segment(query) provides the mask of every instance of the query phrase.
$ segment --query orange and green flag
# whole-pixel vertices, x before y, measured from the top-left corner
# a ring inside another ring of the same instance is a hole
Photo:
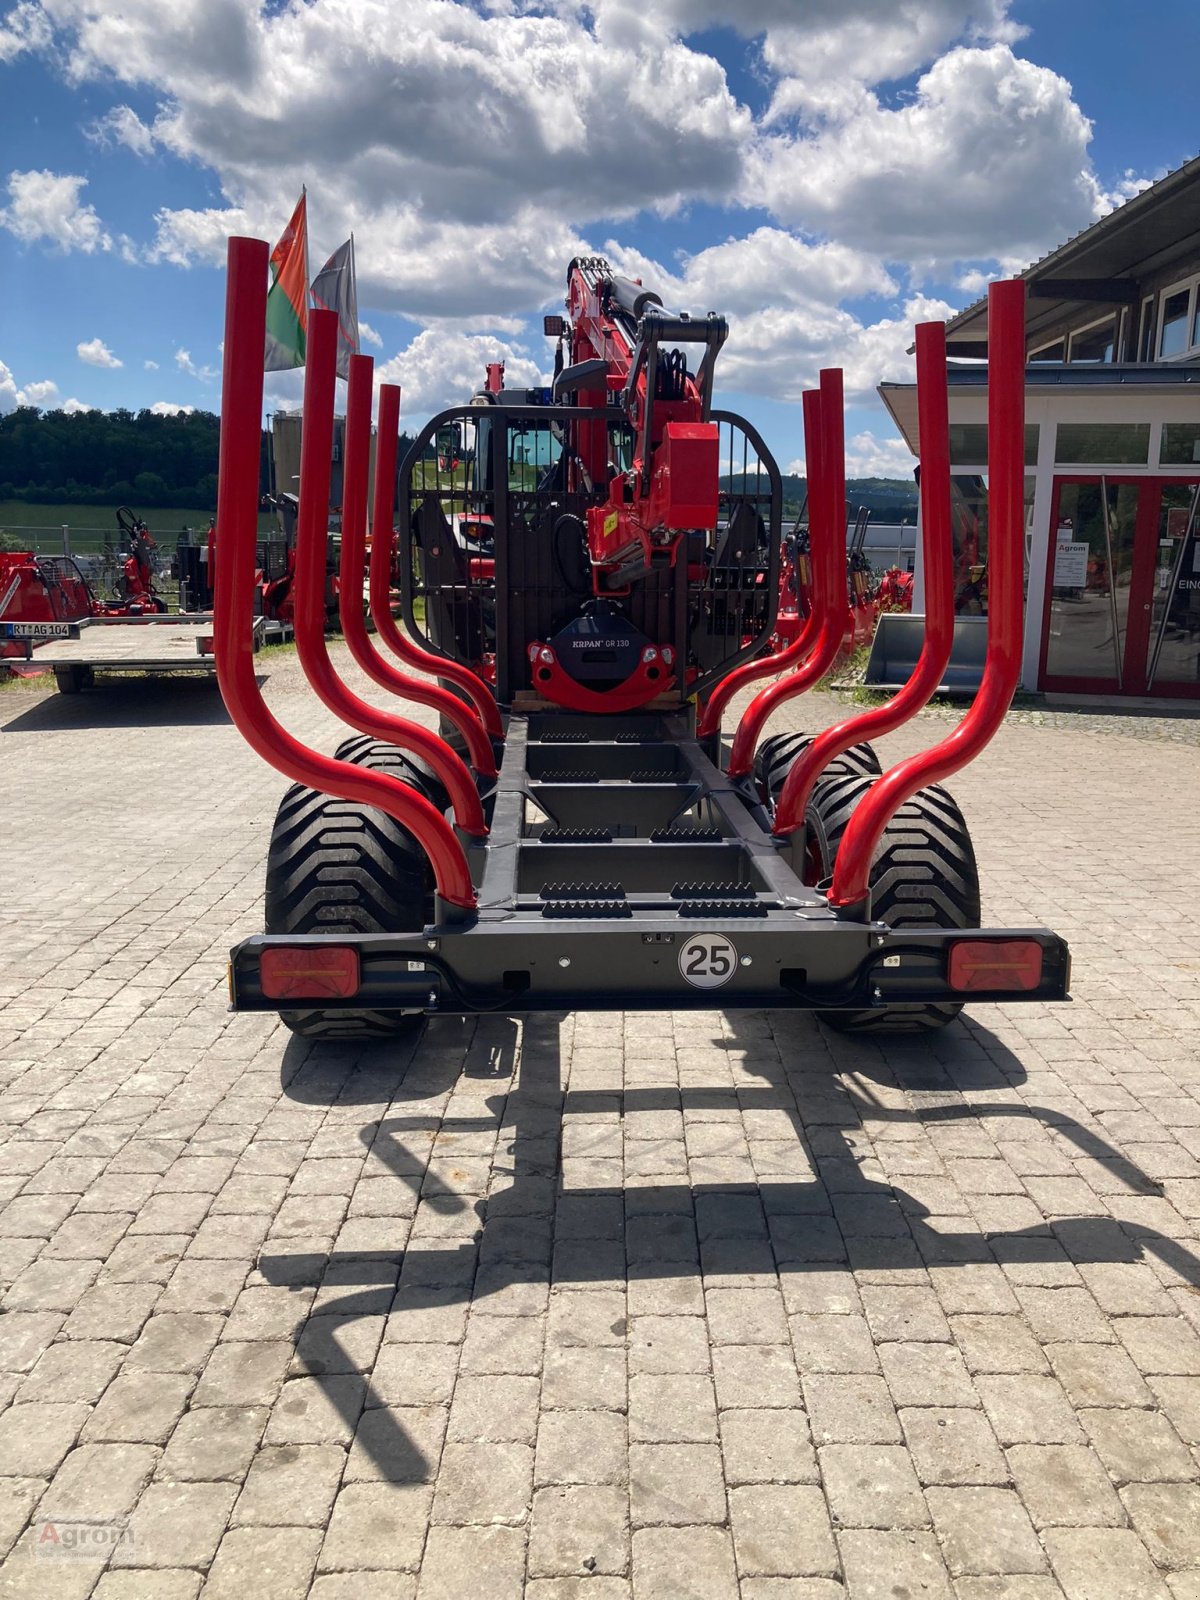
[[[270,256],[271,285],[267,299],[265,372],[285,370],[304,366],[308,315],[308,266],[306,190],[302,195],[285,230]]]

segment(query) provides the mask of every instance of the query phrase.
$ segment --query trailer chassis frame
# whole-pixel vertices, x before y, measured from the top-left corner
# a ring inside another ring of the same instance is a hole
[[[562,1010],[867,1009],[945,1001],[1064,1000],[1069,992],[1069,957],[1065,943],[1046,929],[895,929],[831,907],[824,893],[803,884],[789,843],[772,837],[769,818],[751,788],[722,772],[707,755],[682,714],[603,717],[535,712],[510,719],[492,806],[490,846],[462,839],[477,890],[478,908],[470,920],[439,915],[411,934],[252,936],[232,951],[229,997],[234,1010],[278,1010],[282,1006],[319,1003],[323,1009],[421,1012],[429,1015]],[[359,986],[347,996],[292,993],[285,1002],[264,993],[260,963],[268,950],[330,949],[353,950]],[[1042,951],[1037,981],[955,988],[949,976],[953,948],[1011,946]],[[700,984],[684,974],[684,957],[706,945],[722,952],[720,978]]]

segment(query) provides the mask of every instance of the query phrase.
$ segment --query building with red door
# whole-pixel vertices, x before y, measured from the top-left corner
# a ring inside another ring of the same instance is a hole
[[[1027,269],[1026,508],[1027,597],[1022,686],[1053,693],[1200,698],[1200,157],[1165,178]],[[987,616],[986,397],[987,307],[982,299],[949,322],[951,456],[955,496],[956,608],[963,616]],[[920,453],[914,386],[883,383],[878,391],[915,456]],[[921,574],[918,562],[915,601],[921,609]]]

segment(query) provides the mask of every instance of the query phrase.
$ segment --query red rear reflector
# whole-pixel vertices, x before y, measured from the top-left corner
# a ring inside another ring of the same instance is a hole
[[[995,940],[978,939],[955,942],[951,945],[948,964],[948,983],[956,991],[998,990],[1027,991],[1037,989],[1042,979],[1043,953],[1041,945],[1034,940]]]
[[[260,979],[264,997],[277,1000],[351,998],[358,992],[360,980],[358,951],[352,947],[329,946],[287,947],[274,946],[264,950],[260,959]]]

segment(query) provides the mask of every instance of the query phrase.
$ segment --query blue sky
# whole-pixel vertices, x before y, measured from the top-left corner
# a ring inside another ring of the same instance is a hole
[[[879,378],[905,376],[912,321],[966,305],[989,277],[1026,263],[1196,152],[1190,69],[1200,32],[1194,0],[1157,0],[1151,9],[1110,0],[746,0],[734,10],[715,0],[476,0],[406,0],[402,12],[387,0],[271,0],[0,0],[0,403],[218,407],[224,236],[247,231],[275,240],[304,181],[309,186],[313,268],[353,229],[359,246],[360,312],[373,337],[364,347],[404,390],[410,418],[468,395],[489,359],[506,358],[511,381],[531,381],[550,364],[540,313],[556,307],[570,254],[601,249],[687,310],[725,310],[734,330],[717,372],[721,401],[756,421],[785,467],[802,455],[797,398],[823,365],[846,365],[851,470],[905,472],[908,459],[872,392]],[[295,401],[298,381],[289,373],[269,382],[274,403]]]

